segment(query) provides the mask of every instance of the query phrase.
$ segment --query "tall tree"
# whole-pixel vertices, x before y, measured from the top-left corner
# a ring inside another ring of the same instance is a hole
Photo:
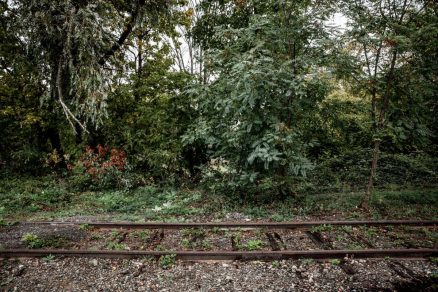
[[[16,36],[17,27],[13,24],[18,22],[18,15],[12,11],[8,2],[0,2],[0,137],[0,168],[6,166],[15,171],[28,171],[38,173],[41,155],[47,149],[41,135],[47,111],[46,107],[40,107],[39,97],[44,91],[44,86],[36,76],[37,72],[36,62],[27,56],[24,40]]]
[[[418,29],[423,30],[426,23],[422,20],[430,11],[435,4],[431,1],[385,0],[359,0],[355,1],[345,1],[344,6],[350,21],[348,25],[350,29],[345,33],[348,52],[352,54],[354,60],[351,68],[345,72],[356,88],[360,89],[371,102],[371,107],[370,111],[373,123],[373,151],[368,182],[361,206],[366,209],[368,208],[376,174],[381,144],[390,141],[392,136],[398,139],[405,137],[406,128],[410,127],[416,131],[418,135],[428,136],[428,132],[421,120],[415,124],[416,112],[421,112],[431,92],[425,88],[432,86],[432,82],[419,88],[414,83],[423,82],[426,77],[420,70],[418,55],[415,52],[416,41],[418,37]],[[408,119],[403,120],[400,114],[400,107],[406,118],[409,109],[411,112]],[[436,22],[433,26],[436,32]]]
[[[213,157],[228,162],[228,170],[225,176],[241,195],[253,191],[260,194],[265,187],[283,195],[292,194],[291,178],[304,175],[312,166],[305,156],[305,144],[300,130],[301,123],[317,106],[317,101],[323,99],[327,88],[319,76],[317,66],[323,66],[323,60],[328,51],[327,35],[324,29],[324,21],[329,13],[326,6],[307,1],[286,1],[280,4],[276,1],[227,1],[227,12],[234,12],[238,15],[226,15],[221,20],[224,24],[213,29],[213,34],[198,36],[207,50],[205,61],[212,80],[206,84],[197,86],[188,91],[196,96],[200,107],[200,116],[192,132],[185,137],[185,142],[204,141],[211,147]],[[232,25],[226,22],[228,18],[241,20]],[[215,15],[202,15],[207,19],[217,19]],[[223,11],[212,11],[221,15]]]
[[[48,106],[49,113],[53,113],[46,130],[47,136],[53,147],[62,155],[61,139],[58,126],[61,120],[60,113],[64,113],[67,120],[80,137],[82,131],[87,131],[86,123],[95,125],[100,123],[105,115],[106,97],[110,90],[114,64],[121,60],[120,50],[128,38],[139,24],[147,19],[149,23],[158,20],[158,17],[167,11],[167,2],[150,0],[122,1],[82,0],[54,1],[32,1],[12,0],[8,6],[9,11],[17,16],[15,20],[15,37],[24,40],[27,54],[34,60],[41,83],[45,85],[45,102]]]

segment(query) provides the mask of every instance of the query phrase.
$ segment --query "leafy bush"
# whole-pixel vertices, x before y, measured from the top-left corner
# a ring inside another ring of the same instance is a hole
[[[226,165],[225,170],[210,166],[206,166],[202,168],[202,177],[201,184],[211,192],[225,195],[234,200],[242,202],[269,202],[275,199],[283,199],[292,196],[296,193],[296,182],[298,178],[292,175],[286,176],[281,175],[248,171],[242,171],[238,172],[230,167]]]
[[[76,163],[66,165],[71,174],[70,179],[70,184],[73,189],[83,190],[90,189],[132,188],[139,183],[139,177],[135,174],[129,172],[130,168],[127,162],[127,153],[120,149],[104,147],[99,144],[96,148],[94,148],[87,146],[84,152]]]
[[[371,156],[371,149],[354,149],[333,157],[323,158],[318,162],[316,167],[309,177],[308,182],[301,182],[302,191],[309,192],[332,191],[355,190],[363,189],[368,179]],[[425,185],[436,185],[438,182],[438,159],[430,156],[424,153],[408,154],[403,154],[381,153],[378,165],[375,183],[377,187],[382,187],[390,185],[412,185],[416,186]]]
[[[294,192],[289,178],[304,176],[314,167],[306,157],[306,149],[312,144],[303,137],[302,127],[318,108],[318,102],[323,101],[330,87],[314,70],[321,60],[314,57],[310,51],[319,49],[320,41],[326,37],[319,29],[307,31],[297,30],[297,26],[310,20],[306,18],[298,20],[294,18],[295,24],[280,21],[276,15],[250,15],[247,27],[237,29],[226,26],[216,26],[213,37],[224,42],[224,47],[206,51],[206,58],[211,60],[209,69],[215,80],[210,83],[196,85],[185,91],[198,100],[200,114],[197,121],[183,137],[184,143],[188,144],[201,140],[208,146],[212,157],[227,161],[226,171],[209,170],[213,175],[210,185],[247,198],[257,197],[263,194],[287,196]],[[309,48],[309,55],[304,59],[300,59],[300,70],[291,66],[295,61],[287,58],[288,54],[287,48],[274,41],[282,39],[284,34],[293,32],[301,36],[298,46],[308,42],[315,45]]]
[[[25,174],[40,175],[45,174],[49,170],[43,162],[45,153],[32,148],[30,147],[24,146],[17,149],[12,150],[3,158],[0,152],[0,170],[7,175],[4,176],[11,175],[7,173],[10,172],[17,174]]]
[[[385,183],[398,184],[405,185],[403,184],[422,185],[433,185],[438,183],[438,158],[427,155],[423,153],[411,154],[389,154],[385,153],[381,155],[380,162],[380,166],[378,172],[377,182],[380,184]]]

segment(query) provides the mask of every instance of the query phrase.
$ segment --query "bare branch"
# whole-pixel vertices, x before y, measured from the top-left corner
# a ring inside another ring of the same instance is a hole
[[[57,78],[56,84],[57,82],[58,96],[58,101],[60,104],[65,114],[65,115],[73,130],[76,134],[76,130],[74,126],[73,121],[77,123],[84,131],[84,132],[89,133],[85,126],[80,122],[65,104],[63,100],[62,83],[62,69],[63,65],[62,63],[62,59],[61,57],[58,65]]]

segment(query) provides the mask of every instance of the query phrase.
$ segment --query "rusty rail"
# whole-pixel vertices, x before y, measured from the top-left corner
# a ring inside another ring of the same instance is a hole
[[[438,220],[390,220],[368,221],[350,221],[319,221],[297,222],[219,222],[197,223],[163,223],[149,222],[143,223],[121,222],[58,222],[54,221],[32,222],[33,221],[21,222],[20,224],[56,225],[87,225],[94,228],[102,228],[100,229],[111,228],[138,229],[173,229],[196,228],[203,228],[207,229],[216,228],[257,228],[280,229],[308,229],[322,225],[341,226],[381,226],[394,225],[417,226],[438,226]]]
[[[114,251],[76,250],[36,249],[32,250],[24,249],[12,249],[8,250],[0,250],[0,258],[35,257],[43,257],[49,255],[67,257],[108,258],[118,258],[127,259],[147,257],[151,257],[158,258],[164,255],[176,255],[176,258],[182,260],[271,260],[294,259],[303,259],[307,258],[316,259],[322,259],[343,258],[347,257],[354,258],[416,258],[414,259],[438,256],[438,249],[377,249],[355,250],[322,250],[300,251],[137,251]]]
[[[36,249],[14,249],[0,250],[0,258],[25,257],[43,257],[49,255],[71,257],[121,258],[132,258],[151,257],[158,258],[164,255],[175,254],[178,259],[185,260],[270,260],[307,258],[318,259],[343,258],[347,257],[358,258],[417,258],[438,257],[438,249],[427,249],[423,248],[413,249],[376,249],[372,248],[359,250],[307,250],[249,251],[150,251],[135,250],[133,251],[85,250]],[[255,228],[278,229],[310,229],[314,227],[326,225],[337,226],[382,226],[393,225],[416,226],[438,226],[438,220],[382,220],[378,221],[321,221],[299,222],[220,222],[198,223],[158,223],[154,222],[142,223],[120,222],[56,222],[52,221],[38,222],[21,222],[21,224],[60,226],[79,226],[85,224],[93,228],[110,229],[114,228],[135,229],[171,229],[194,228]]]

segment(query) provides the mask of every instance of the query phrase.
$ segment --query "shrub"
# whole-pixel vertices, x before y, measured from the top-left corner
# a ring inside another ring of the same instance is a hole
[[[326,191],[336,191],[351,190],[356,191],[363,189],[368,179],[371,156],[371,149],[354,149],[335,156],[322,158],[316,163],[317,167],[309,177],[307,184],[304,190],[306,193]],[[383,187],[389,185],[414,185],[412,186],[436,185],[438,181],[437,173],[438,165],[438,160],[424,153],[408,154],[396,154],[381,152],[378,164],[375,182],[376,187]]]
[[[242,171],[239,173],[230,166],[225,164],[225,166],[220,166],[216,168],[208,166],[202,168],[203,176],[202,183],[210,191],[216,193],[225,194],[232,199],[241,203],[246,202],[269,202],[275,199],[283,199],[295,195],[294,184],[297,178],[293,176],[271,175],[261,174],[257,172],[250,172]]]
[[[84,153],[80,157],[76,163],[66,165],[71,174],[70,181],[73,188],[82,190],[85,189],[98,189],[121,188],[130,188],[135,186],[139,180],[137,179],[136,175],[129,173],[130,167],[127,162],[127,155],[125,151],[115,148],[104,147],[99,144],[96,148],[94,148],[87,146]]]

